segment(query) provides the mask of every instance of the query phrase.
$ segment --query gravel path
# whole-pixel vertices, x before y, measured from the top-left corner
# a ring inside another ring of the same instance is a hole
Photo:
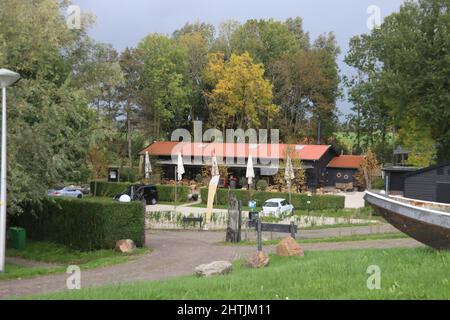
[[[191,274],[197,265],[218,260],[235,260],[248,255],[255,251],[256,247],[218,245],[224,238],[224,232],[196,232],[188,231],[178,232],[152,232],[147,234],[147,245],[152,248],[152,252],[142,256],[135,260],[124,264],[102,268],[82,271],[81,280],[82,287],[94,287],[119,283],[162,279]],[[66,284],[67,274],[54,274],[29,279],[0,281],[0,298],[56,292],[66,290]],[[395,240],[380,240],[334,243],[318,243],[301,245],[306,250],[338,250],[364,248],[414,247],[422,245],[412,239],[397,239]],[[305,235],[309,233],[311,237],[326,237],[345,232],[364,232],[363,227],[351,228],[327,229],[303,231]],[[267,246],[264,251],[273,252],[275,248],[271,246]],[[368,228],[366,232],[371,233]]]

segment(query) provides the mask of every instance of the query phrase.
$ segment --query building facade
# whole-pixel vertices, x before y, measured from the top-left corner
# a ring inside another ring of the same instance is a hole
[[[418,170],[405,176],[405,189],[404,196],[408,198],[435,202],[450,203],[450,163],[443,164]]]
[[[311,190],[326,186],[335,186],[332,184],[340,180],[334,172],[341,164],[345,173],[342,178],[347,182],[353,182],[354,176],[363,158],[362,156],[339,156],[330,145],[303,145],[269,144],[218,143],[160,142],[156,142],[141,151],[138,155],[143,156],[147,153],[160,165],[165,179],[175,180],[178,153],[182,154],[186,174],[183,176],[187,179],[194,179],[203,169],[211,167],[211,159],[214,155],[218,158],[219,165],[226,166],[230,175],[240,178],[245,176],[247,164],[250,154],[253,159],[256,180],[262,178],[270,181],[280,168],[281,163],[289,153],[292,159],[300,159],[306,174],[307,185]]]

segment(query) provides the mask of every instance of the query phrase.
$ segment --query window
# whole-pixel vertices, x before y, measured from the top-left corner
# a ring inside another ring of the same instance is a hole
[[[274,202],[266,202],[264,206],[265,207],[271,208],[275,208],[279,206],[278,203]]]
[[[340,173],[337,173],[336,177],[338,178],[342,178],[342,173],[338,172]]]
[[[281,204],[281,206],[285,206],[289,204],[288,203],[287,201],[282,201]]]
[[[346,174],[344,177],[345,180],[348,180],[349,178],[348,174],[347,176]]]

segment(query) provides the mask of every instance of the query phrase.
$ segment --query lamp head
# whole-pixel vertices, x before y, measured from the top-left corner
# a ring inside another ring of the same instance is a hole
[[[5,88],[11,85],[21,78],[19,74],[7,69],[0,69],[0,86],[1,88]]]

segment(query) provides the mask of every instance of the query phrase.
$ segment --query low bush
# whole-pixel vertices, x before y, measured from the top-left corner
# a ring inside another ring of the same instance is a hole
[[[139,168],[133,167],[134,168],[127,167],[123,167],[120,171],[120,173],[119,178],[121,182],[134,182],[138,179],[139,175]]]
[[[81,199],[59,198],[49,198],[40,203],[29,203],[24,205],[24,212],[21,216],[12,218],[11,223],[26,229],[27,235],[32,240],[52,242],[62,244],[75,249],[85,251],[114,248],[116,241],[122,239],[131,239],[139,246],[144,246],[145,230],[145,210],[143,202],[121,203],[106,199]]]
[[[297,210],[315,210],[338,209],[343,209],[345,206],[345,197],[336,195],[315,195],[309,196],[306,194],[300,194],[292,193],[292,203]],[[251,190],[230,190],[235,195],[237,199],[242,201],[245,207],[251,199],[256,200],[259,207],[267,200],[271,198],[280,198],[289,199],[289,193],[273,192],[266,192]],[[228,198],[228,189],[218,189],[216,195],[215,203],[219,205],[226,205]],[[202,188],[201,191],[202,203],[207,204],[208,188]]]
[[[385,188],[385,182],[383,178],[379,177],[375,179],[374,180],[372,183],[372,188],[375,189],[379,189],[384,190]]]
[[[259,191],[266,191],[268,187],[268,182],[265,180],[259,180],[256,184],[256,189]]]
[[[185,202],[189,201],[188,197],[189,193],[189,187],[185,186],[179,186],[175,187],[174,185],[157,185],[156,188],[157,188],[159,201],[170,202],[175,201],[175,188],[177,191],[177,202]]]

